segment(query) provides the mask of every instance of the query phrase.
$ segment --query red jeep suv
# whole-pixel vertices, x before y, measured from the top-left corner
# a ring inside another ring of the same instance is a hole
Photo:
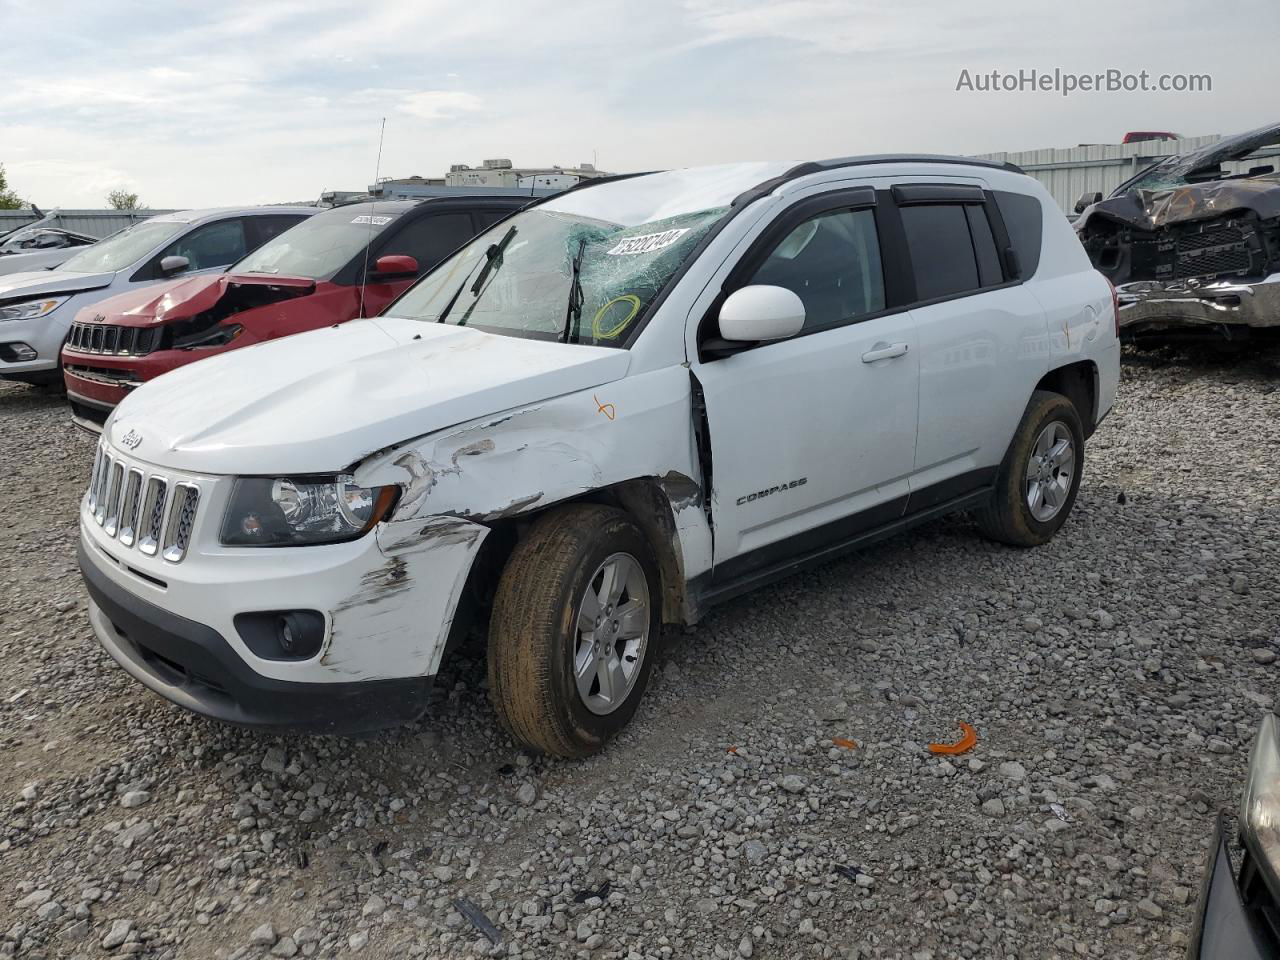
[[[523,196],[437,198],[350,203],[319,214],[280,234],[221,273],[181,279],[103,300],[77,314],[62,353],[62,368],[74,420],[89,429],[99,430],[114,406],[136,386],[177,367],[221,352],[378,313],[419,277],[484,229],[530,201]],[[367,264],[368,282],[362,285]]]

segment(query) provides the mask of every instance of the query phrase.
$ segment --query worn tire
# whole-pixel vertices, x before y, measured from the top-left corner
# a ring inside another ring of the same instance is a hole
[[[659,636],[661,585],[652,549],[636,524],[621,510],[594,504],[576,504],[547,512],[515,547],[500,578],[491,615],[488,649],[488,676],[491,700],[501,722],[518,742],[546,753],[568,758],[584,757],[601,749],[632,717],[644,692],[656,655]],[[649,585],[649,634],[638,677],[625,700],[611,713],[598,715],[585,708],[572,675],[579,605],[590,579],[603,561],[616,552],[630,553],[639,562]]]
[[[1076,499],[1084,466],[1084,435],[1079,413],[1073,403],[1062,394],[1037,389],[1033,394],[998,472],[994,492],[989,503],[977,511],[976,518],[981,532],[990,539],[1013,546],[1028,547],[1042,545],[1052,538],[1068,517]],[[1060,421],[1069,429],[1076,452],[1076,463],[1070,487],[1063,507],[1048,521],[1040,521],[1032,514],[1026,498],[1026,472],[1034,444],[1041,431],[1053,421]]]

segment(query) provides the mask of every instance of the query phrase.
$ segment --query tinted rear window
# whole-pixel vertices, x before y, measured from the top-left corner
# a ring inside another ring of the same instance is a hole
[[[1012,245],[1020,262],[1022,279],[1030,279],[1036,272],[1041,254],[1043,216],[1041,203],[1036,197],[1011,192],[995,191],[995,199]]]
[[[929,300],[953,295],[976,289],[980,286],[978,268],[964,206],[959,204],[922,204],[902,207],[901,214],[916,281],[918,300]]]

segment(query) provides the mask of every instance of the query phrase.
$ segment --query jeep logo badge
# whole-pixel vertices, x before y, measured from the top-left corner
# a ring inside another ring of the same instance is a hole
[[[120,440],[120,443],[129,450],[133,450],[137,448],[142,441],[143,437],[131,428]]]

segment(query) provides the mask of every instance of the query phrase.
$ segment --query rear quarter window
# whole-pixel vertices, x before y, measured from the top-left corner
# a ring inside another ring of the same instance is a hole
[[[1021,267],[1022,279],[1029,279],[1036,273],[1041,256],[1043,228],[1043,209],[1039,199],[1030,195],[1001,191],[996,191],[994,195],[1012,245],[1017,254]]]

